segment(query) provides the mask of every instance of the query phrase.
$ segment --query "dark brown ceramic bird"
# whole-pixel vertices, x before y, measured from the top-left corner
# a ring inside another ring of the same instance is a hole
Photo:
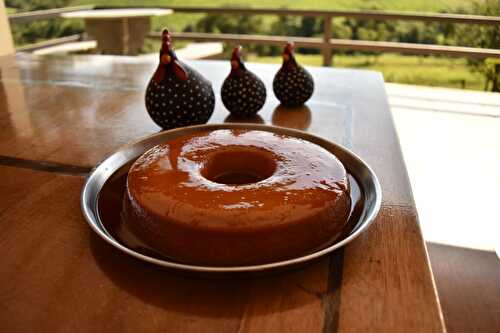
[[[310,73],[303,67],[297,63],[294,54],[294,44],[290,42],[285,45],[283,56],[283,62],[282,66],[275,76],[273,83],[273,91],[280,102],[285,106],[299,106],[304,104],[312,95],[314,88],[314,82]]]
[[[224,105],[229,111],[233,115],[246,117],[254,115],[263,107],[266,99],[266,89],[264,83],[257,76],[247,69],[241,58],[241,53],[242,47],[238,46],[233,51],[231,59],[231,72],[225,80],[221,89],[221,97]]]
[[[214,111],[215,98],[211,83],[199,73],[187,65],[179,61],[173,49],[171,42],[171,36],[166,28],[162,34],[162,44],[160,52],[160,62],[155,72],[148,85],[146,92],[145,99],[147,111],[154,122],[164,129],[169,129],[177,127],[206,123]]]

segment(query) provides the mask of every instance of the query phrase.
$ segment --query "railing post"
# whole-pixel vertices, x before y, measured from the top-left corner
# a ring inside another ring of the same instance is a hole
[[[0,56],[3,55],[14,53],[14,49],[11,32],[9,22],[7,17],[6,10],[4,3],[4,0],[0,0],[0,33],[1,37],[0,48]]]
[[[330,40],[332,36],[332,16],[328,15],[324,15],[324,26],[323,47],[323,51],[322,49],[323,57],[323,66],[327,66],[327,67],[331,66],[332,60],[331,62],[332,54],[332,49],[330,46]]]

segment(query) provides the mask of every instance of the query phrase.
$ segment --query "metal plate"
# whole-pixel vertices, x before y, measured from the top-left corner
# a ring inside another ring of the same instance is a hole
[[[186,127],[158,133],[127,145],[119,149],[94,168],[87,178],[83,187],[81,195],[81,205],[84,216],[91,227],[100,237],[118,249],[138,259],[158,265],[182,271],[205,273],[220,273],[259,272],[282,269],[303,264],[318,258],[339,248],[352,241],[368,228],[375,218],[380,208],[382,195],[379,182],[373,171],[363,160],[347,149],[341,146],[305,132],[285,128],[262,125],[246,124],[215,124]],[[340,159],[348,171],[357,181],[364,194],[363,210],[357,222],[349,233],[342,239],[323,249],[288,260],[259,265],[220,267],[202,266],[187,264],[151,257],[137,252],[127,247],[116,240],[108,233],[101,222],[98,214],[97,205],[99,193],[106,182],[115,172],[128,163],[136,159],[146,151],[154,146],[176,137],[202,131],[216,130],[218,129],[246,129],[266,131],[279,134],[283,134],[303,139],[317,144],[330,151]]]

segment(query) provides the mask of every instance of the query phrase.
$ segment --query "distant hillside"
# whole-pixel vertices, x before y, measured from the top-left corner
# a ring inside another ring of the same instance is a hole
[[[286,0],[167,0],[148,0],[144,1],[122,0],[74,0],[71,4],[90,4],[110,6],[115,5],[123,6],[132,5],[136,6],[140,5],[149,6],[159,5],[166,6],[170,5],[174,6],[211,6],[215,7],[224,6],[261,7],[272,7],[276,8],[280,7],[295,8],[320,9],[375,9],[394,10],[417,11],[439,12],[444,11],[449,12],[453,12],[462,7],[466,7],[470,1],[458,0],[338,0],[334,1],[330,0],[296,0],[292,1]]]
[[[144,1],[122,0],[5,0],[9,12],[33,10],[90,4],[101,6],[159,6],[254,7],[338,10],[375,10],[423,12],[470,13],[495,16],[500,16],[500,0],[314,0],[253,0],[148,0]],[[372,52],[335,51],[334,66],[373,69],[383,72],[387,81],[438,86],[458,87],[470,89],[482,89],[485,85],[485,79],[491,80],[497,73],[492,73],[491,66],[484,63],[443,57],[424,57]],[[370,40],[447,45],[457,45],[496,48],[500,47],[500,34],[492,27],[465,26],[461,24],[436,23],[409,21],[380,21],[337,18],[333,20],[333,37],[357,40]],[[228,33],[241,33],[311,37],[321,37],[323,30],[323,18],[279,17],[270,15],[258,16],[186,14],[178,14],[152,18],[152,29],[158,31],[164,26],[176,31],[194,31]],[[85,30],[83,20],[68,20],[56,19],[13,26],[12,31],[16,46],[81,32]],[[279,62],[281,49],[275,46],[246,45],[246,51],[251,61],[266,62]],[[301,63],[318,66],[322,61],[318,49],[298,49]],[[160,46],[158,41],[148,39],[141,52],[156,52]],[[178,42],[175,46],[182,47],[186,42]],[[227,57],[231,44],[222,57]]]

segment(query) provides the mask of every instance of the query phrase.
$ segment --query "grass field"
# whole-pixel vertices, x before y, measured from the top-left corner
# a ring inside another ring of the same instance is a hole
[[[336,9],[351,10],[372,9],[402,11],[435,12],[455,12],[460,8],[467,8],[471,5],[469,1],[459,0],[355,0],[317,0],[313,1],[309,0],[201,0],[144,0],[140,1],[128,0],[74,0],[71,5],[93,4],[97,6],[195,6],[218,7],[226,6],[237,7],[256,7],[281,8],[314,9],[332,10]],[[153,28],[159,30],[160,26],[169,26],[175,30],[180,31],[187,25],[200,19],[203,15],[199,14],[179,14],[171,16],[153,19]],[[266,25],[270,23],[268,19],[264,19]],[[269,16],[265,17],[273,19]]]
[[[351,56],[345,55],[335,55],[333,66],[376,70],[381,71],[384,75],[386,81],[421,85],[438,86],[483,90],[484,81],[480,74],[471,72],[467,66],[465,59],[451,59],[439,57],[428,57],[406,56],[395,54],[383,54],[378,56],[358,55]],[[70,5],[93,4],[99,6],[206,6],[214,7],[231,6],[286,8],[329,9],[350,9],[354,10],[369,9],[428,12],[456,12],[461,8],[468,8],[471,2],[459,0],[332,0],[296,0],[292,1],[284,0],[174,0],[167,1],[157,0],[134,1],[130,0],[74,0]],[[178,14],[164,17],[154,18],[152,23],[154,31],[166,26],[174,30],[180,31],[188,24],[195,22],[204,15],[198,14]],[[321,55],[298,55],[299,61],[306,65],[321,65]],[[248,60],[257,62],[276,63],[281,61],[280,57],[260,57],[250,55]],[[147,50],[157,49],[157,43],[149,40]],[[270,24],[274,18],[268,15],[263,22],[266,26]]]
[[[213,7],[226,6],[264,7],[277,8],[281,7],[294,8],[321,9],[375,9],[394,10],[425,11],[434,12],[443,11],[452,12],[459,7],[466,7],[469,2],[462,0],[362,0],[317,0],[313,1],[307,0],[296,0],[292,1],[286,0],[190,0],[144,0],[140,1],[128,0],[74,0],[72,4],[92,4],[104,6],[129,6],[133,5],[150,6],[160,5],[165,6],[207,6]]]
[[[464,59],[451,59],[439,57],[430,57],[408,56],[393,54],[384,54],[376,56],[358,55],[353,56],[345,55],[334,55],[333,67],[353,68],[382,71],[386,82],[393,82],[420,85],[482,90],[484,85],[484,80],[481,74],[471,72]],[[296,60],[305,65],[313,65],[320,66],[323,58],[319,55],[298,55]],[[271,63],[281,63],[281,57],[261,57],[250,55],[248,61]]]

